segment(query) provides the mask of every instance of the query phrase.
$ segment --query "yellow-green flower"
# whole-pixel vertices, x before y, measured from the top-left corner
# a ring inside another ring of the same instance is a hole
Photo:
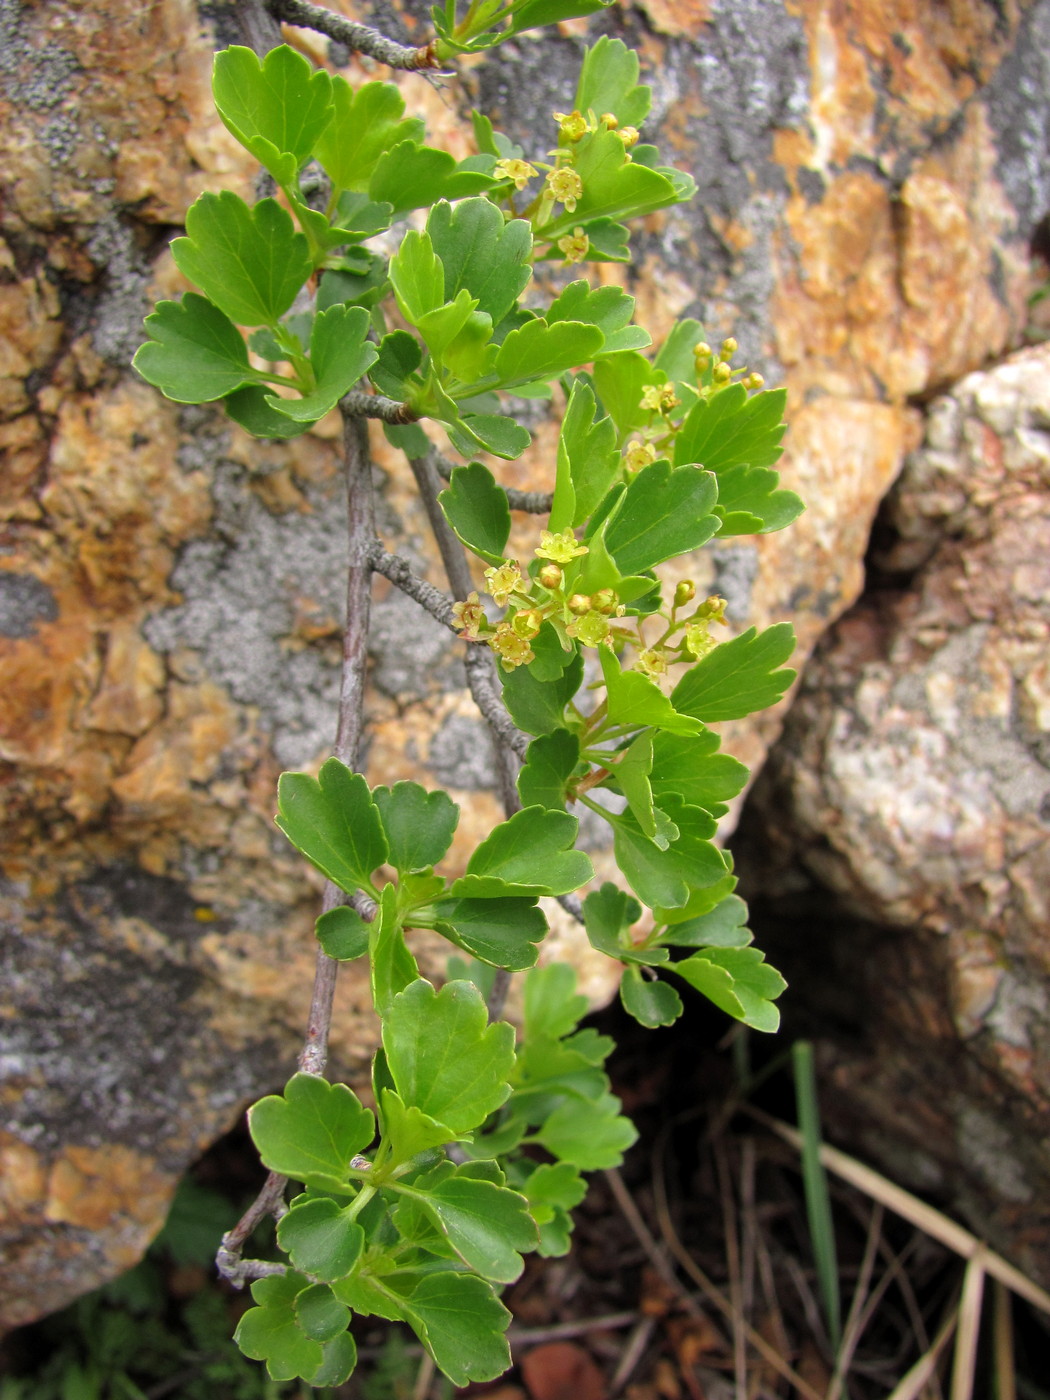
[[[550,559],[558,564],[566,564],[576,557],[586,555],[589,551],[588,547],[579,543],[570,529],[560,532],[542,531],[540,544],[534,551],[538,557]]]
[[[529,180],[537,176],[538,172],[531,164],[521,159],[504,158],[497,161],[494,170],[495,175],[500,178],[510,180],[519,192],[524,189]]]
[[[528,641],[535,637],[540,631],[543,621],[543,614],[537,608],[529,608],[518,611],[510,621],[510,625],[518,636]]]
[[[653,463],[657,457],[656,448],[650,443],[644,442],[639,439],[634,439],[629,443],[625,452],[625,464],[628,471],[634,473]]]
[[[486,569],[484,575],[488,591],[497,605],[501,607],[506,606],[514,592],[522,593],[526,592],[518,565],[513,560],[495,568]]]
[[[582,196],[583,186],[581,178],[576,171],[566,167],[549,171],[545,180],[556,202],[564,204],[566,211],[572,213],[575,209],[577,200]]]
[[[528,640],[518,635],[509,623],[501,622],[497,627],[495,635],[489,640],[489,644],[499,657],[504,668],[510,670],[532,661],[535,655]]]
[[[557,246],[564,255],[567,264],[572,264],[580,263],[586,260],[590,248],[589,237],[584,233],[583,229],[578,227],[569,235],[565,235],[557,241]]]
[[[466,601],[453,604],[453,625],[464,634],[467,640],[478,640],[481,628],[485,625],[487,620],[477,592],[471,592]]]
[[[596,611],[591,611],[578,620],[568,624],[565,630],[569,636],[577,638],[586,646],[595,648],[610,637],[610,625],[607,617]]]
[[[727,626],[725,612],[727,605],[727,600],[719,595],[709,595],[697,610],[695,617]]]
[[[709,634],[706,620],[692,623],[686,628],[683,640],[683,646],[686,652],[694,659],[700,659],[710,653],[717,644]]]
[[[652,649],[647,649],[640,652],[637,661],[637,668],[651,679],[656,680],[667,671],[667,660],[660,650]]]
[[[648,411],[666,414],[678,406],[680,402],[671,383],[661,385],[650,385],[643,392],[640,406]]]
[[[572,143],[579,141],[588,131],[588,124],[585,118],[577,109],[569,114],[554,112],[553,116],[559,124],[559,134],[562,139]]]

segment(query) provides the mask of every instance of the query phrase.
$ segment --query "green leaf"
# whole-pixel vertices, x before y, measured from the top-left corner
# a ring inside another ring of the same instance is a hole
[[[426,227],[444,269],[444,301],[450,301],[465,289],[496,326],[514,309],[532,274],[531,261],[532,238],[531,225],[524,219],[504,220],[503,214],[488,198],[467,198],[454,207],[444,200],[436,204],[429,213]]]
[[[383,1024],[383,1044],[396,1089],[406,1106],[413,1106],[460,1134],[476,1127],[509,1097],[508,1079],[514,1058],[514,1030],[506,1023],[487,1024],[485,1001],[475,986],[467,982],[449,982],[437,994],[428,982],[416,981],[395,997]]]
[[[586,52],[582,65],[574,106],[584,114],[591,108],[598,114],[609,112],[616,116],[620,125],[641,126],[651,107],[651,88],[638,84],[639,64],[637,53],[627,47],[621,40],[602,35]]]
[[[458,362],[462,362],[463,346],[468,342],[466,356],[480,365],[483,360],[483,348],[491,334],[491,324],[487,316],[483,317],[476,310],[477,302],[464,290],[457,295],[456,299],[424,315],[418,323],[418,328],[435,361],[443,364],[446,352],[450,351]],[[465,332],[467,342],[463,338]]]
[[[459,820],[459,808],[444,790],[429,792],[415,782],[399,781],[392,788],[380,787],[373,790],[372,797],[378,810],[389,850],[388,861],[400,872],[418,871],[437,864],[447,852]]]
[[[403,119],[404,101],[397,87],[389,83],[372,82],[355,89],[343,77],[337,76],[332,81],[333,120],[314,147],[317,158],[337,189],[366,192],[374,170],[383,154],[404,141],[419,142],[424,136],[424,122],[417,118]]]
[[[656,683],[637,671],[623,672],[615,653],[607,645],[601,645],[598,650],[608,697],[608,716],[614,723],[631,726],[651,726],[682,734],[697,734],[702,728],[700,722],[688,716],[678,713]]]
[[[643,349],[651,344],[651,336],[643,328],[629,324],[635,308],[635,299],[618,287],[611,285],[592,288],[584,278],[569,284],[553,303],[544,318],[549,326],[561,322],[574,322],[598,326],[605,338],[601,353],[606,354]]]
[[[673,1024],[683,1012],[683,1004],[676,990],[663,980],[647,980],[637,967],[627,967],[624,971],[620,987],[620,998],[625,1010],[642,1025],[650,1029]]]
[[[296,1296],[294,1308],[298,1324],[305,1334],[323,1343],[330,1341],[346,1331],[350,1320],[350,1312],[346,1305],[337,1300],[328,1286],[321,1282],[305,1289]]]
[[[676,793],[690,805],[703,808],[716,817],[723,816],[728,809],[725,804],[743,790],[749,775],[748,767],[730,755],[717,752],[720,742],[718,735],[710,731],[692,735],[661,731],[654,736],[653,763],[650,780],[655,800],[659,802],[667,793]]]
[[[592,360],[602,346],[604,338],[599,327],[566,321],[549,326],[543,320],[535,319],[510,332],[499,348],[495,359],[493,387],[507,389],[537,380],[549,380],[569,369]]]
[[[377,350],[367,339],[369,328],[369,314],[364,308],[336,306],[315,315],[311,332],[310,359],[316,382],[314,390],[297,400],[269,396],[270,406],[302,423],[313,423],[330,411],[377,359]]]
[[[568,963],[555,962],[531,971],[525,980],[524,1005],[525,1043],[541,1037],[559,1039],[570,1034],[588,1010],[587,998],[576,992],[576,972]]]
[[[511,15],[511,24],[508,34],[517,34],[532,29],[548,27],[570,19],[588,16],[610,5],[613,0],[526,0],[516,6]]]
[[[701,323],[690,317],[676,322],[653,361],[653,369],[662,372],[670,383],[690,391],[695,395],[697,378],[695,367],[694,346],[706,339],[704,328]]]
[[[266,439],[284,440],[298,436],[305,432],[311,425],[292,418],[271,406],[271,400],[265,389],[257,384],[238,389],[223,400],[223,406],[231,419],[238,423],[254,436]]]
[[[452,884],[451,894],[466,898],[481,898],[517,895],[532,896],[557,895],[573,892],[593,876],[593,870],[589,856],[572,848],[578,831],[578,820],[564,812],[533,806],[519,811],[494,829],[470,856],[465,875]]]
[[[395,398],[404,399],[409,397],[409,385],[419,386],[422,382],[415,373],[422,361],[423,350],[416,338],[407,331],[398,330],[385,335],[380,342],[378,358],[371,371],[370,377],[381,392]]]
[[[729,895],[707,913],[674,925],[665,932],[660,941],[678,946],[736,948],[748,946],[752,941],[753,936],[747,927],[748,911],[746,903],[737,895]]]
[[[606,545],[623,574],[636,574],[670,558],[695,550],[708,541],[717,532],[719,520],[712,512],[717,499],[716,480],[708,473],[693,467],[672,468],[665,459],[640,470],[630,482],[618,508],[606,531]]]
[[[773,469],[741,465],[725,469],[718,474],[719,501],[715,509],[722,522],[719,534],[724,537],[777,531],[791,523],[806,509],[803,500],[793,491],[777,489],[780,475]]]
[[[511,419],[500,415],[482,414],[466,415],[454,422],[447,422],[448,435],[453,445],[464,457],[470,457],[480,449],[506,460],[515,460],[532,444],[529,431]]]
[[[540,679],[532,675],[532,666],[523,666],[511,671],[500,670],[504,701],[516,725],[526,733],[536,736],[547,734],[564,726],[565,708],[579,689],[583,678],[583,660],[576,652],[561,676],[557,680]]]
[[[619,866],[635,893],[650,907],[674,908],[685,905],[691,888],[703,888],[716,882],[726,874],[725,858],[709,839],[715,832],[715,822],[705,811],[686,805],[673,795],[668,795],[663,804],[666,815],[679,830],[679,836],[664,849],[646,837],[630,812],[614,820],[614,847]]]
[[[247,326],[275,325],[290,307],[314,268],[305,236],[295,231],[291,217],[274,199],[265,199],[251,208],[230,190],[217,195],[202,194],[186,213],[186,237],[175,239],[170,248],[178,266],[235,324]]]
[[[652,767],[653,747],[653,735],[651,730],[646,730],[631,743],[616,763],[613,776],[640,828],[649,839],[656,840],[658,836],[658,828],[649,776]]]
[[[677,927],[710,912],[722,900],[732,893],[738,883],[736,877],[728,871],[722,878],[703,888],[690,890],[687,899],[684,904],[671,908],[654,905],[653,911],[656,922]],[[674,932],[669,931],[660,941],[671,944],[675,942]],[[732,861],[727,862],[731,869]]]
[[[544,1257],[561,1257],[569,1251],[573,1223],[570,1212],[578,1206],[587,1193],[587,1185],[570,1163],[561,1162],[556,1164],[544,1163],[536,1167],[519,1187],[528,1200],[530,1212],[539,1229],[539,1254]]]
[[[565,810],[567,785],[579,761],[579,742],[575,735],[564,729],[556,729],[551,734],[535,738],[528,748],[525,762],[517,777],[517,788],[523,807],[540,806],[545,808]]]
[[[592,513],[615,479],[620,465],[616,444],[616,429],[610,417],[597,417],[594,393],[588,385],[578,379],[573,385],[560,431],[555,491],[548,527],[556,532],[582,524]]]
[[[534,1139],[560,1160],[586,1171],[607,1169],[621,1165],[624,1151],[637,1140],[638,1134],[630,1120],[620,1114],[620,1102],[614,1095],[607,1093],[596,1099],[568,1099],[548,1117]]]
[[[328,1198],[319,1198],[295,1203],[278,1223],[277,1234],[279,1245],[290,1257],[296,1269],[324,1281],[339,1279],[351,1272],[363,1252],[365,1239],[363,1228],[347,1215],[347,1209]],[[330,1339],[305,1329],[322,1342]],[[335,1330],[344,1330],[349,1320],[345,1315],[342,1327]]]
[[[795,637],[790,623],[779,623],[759,633],[753,626],[732,640],[720,644],[682,677],[672,692],[671,701],[677,710],[708,723],[737,719],[776,704],[795,678],[796,671],[778,668],[794,651]]]
[[[312,1387],[330,1387],[343,1385],[355,1368],[357,1361],[357,1351],[355,1339],[347,1330],[323,1344],[324,1358],[320,1367],[308,1380]]]
[[[291,186],[333,116],[332,81],[327,71],[317,69],[287,45],[279,45],[260,60],[251,48],[233,45],[216,55],[213,73],[213,94],[217,111],[230,133],[284,186]]]
[[[504,562],[503,553],[510,533],[511,517],[506,490],[497,484],[491,472],[480,463],[472,462],[467,467],[454,467],[449,486],[438,498],[448,523],[464,545],[491,565],[498,567]]]
[[[318,917],[315,927],[318,940],[327,955],[339,961],[350,961],[367,952],[369,945],[369,926],[356,911],[347,906],[339,906]]]
[[[634,218],[685,201],[696,190],[689,177],[680,176],[678,181],[670,179],[667,173],[651,169],[629,158],[622,141],[614,132],[603,127],[584,136],[576,145],[574,168],[581,178],[583,189],[574,211],[561,214],[537,232],[537,236],[546,239],[556,238],[580,225],[585,226],[592,220]]]
[[[512,1316],[495,1296],[490,1286],[476,1276],[444,1271],[426,1276],[409,1292],[403,1295],[404,1315],[445,1375],[458,1387],[494,1379],[508,1369],[512,1361],[504,1332]]]
[[[591,945],[608,955],[618,957],[622,948],[629,945],[629,937],[625,937],[631,925],[641,918],[642,909],[638,902],[611,882],[605,881],[598,891],[591,892],[583,902],[584,923]]]
[[[397,1165],[433,1148],[442,1146],[457,1136],[447,1124],[439,1122],[415,1107],[406,1107],[398,1094],[385,1088],[381,1096],[381,1109],[384,1141],[391,1146],[391,1165]]]
[[[461,898],[443,910],[437,931],[453,935],[456,944],[488,965],[521,971],[534,966],[537,956],[537,945],[548,932],[547,920],[533,898]]]
[[[310,1284],[301,1274],[287,1273],[257,1280],[251,1288],[253,1298],[258,1305],[244,1313],[236,1328],[234,1340],[244,1354],[252,1359],[266,1362],[269,1375],[275,1380],[282,1381],[300,1377],[307,1379],[321,1367],[324,1356],[322,1344],[304,1334],[298,1325],[294,1309],[295,1298]]]
[[[614,356],[602,357],[594,364],[593,377],[601,403],[616,425],[621,443],[626,439],[630,432],[643,426],[649,415],[640,405],[645,388],[652,384],[663,380],[663,376],[654,370],[647,359],[636,352],[624,352]]]
[[[398,912],[397,889],[392,885],[386,885],[381,892],[379,909],[370,926],[369,952],[373,1003],[377,1014],[381,1017],[387,1016],[395,997],[419,978],[418,966],[405,941],[402,922]]]
[[[320,1188],[346,1183],[350,1159],[371,1143],[375,1132],[374,1116],[344,1084],[331,1084],[313,1074],[297,1073],[286,1085],[283,1096],[269,1096],[259,1101],[248,1111],[249,1129],[263,1163],[271,1170]]]
[[[371,873],[388,860],[389,850],[378,811],[364,778],[333,757],[324,763],[317,779],[303,773],[283,773],[278,781],[278,812],[274,820],[295,847],[336,884],[350,894],[359,888],[371,889]]]
[[[772,1002],[787,986],[777,971],[764,962],[764,955],[756,947],[740,948],[714,948],[669,965],[672,970],[731,1016],[757,1030],[772,1033],[779,1028],[779,1012]]]
[[[382,154],[376,163],[369,182],[368,192],[372,200],[390,203],[395,212],[395,217],[402,216],[414,209],[428,207],[443,199],[456,199],[484,192],[495,183],[487,174],[458,167],[453,156],[446,151],[419,145],[415,140],[405,140]]]
[[[475,1273],[493,1282],[510,1283],[520,1277],[524,1264],[521,1253],[535,1249],[537,1242],[536,1228],[523,1196],[483,1180],[473,1180],[458,1174],[441,1182],[419,1198],[420,1203],[459,1256]]]
[[[749,396],[742,384],[736,383],[725,387],[708,399],[700,399],[689,412],[675,441],[675,460],[677,465],[696,463],[717,474],[734,466],[771,467],[783,453],[780,444],[786,430],[783,420],[786,398],[786,390],[763,391]]]
[[[132,364],[146,381],[158,388],[170,399],[182,403],[205,403],[221,398],[242,386],[260,381],[263,376],[251,367],[243,336],[227,316],[208,300],[194,293],[186,293],[181,302],[161,301],[144,323],[151,338],[136,353]]]
[[[411,230],[404,237],[397,253],[390,261],[389,276],[401,314],[414,326],[428,313],[442,306],[445,301],[444,291],[445,277],[441,261],[434,251],[429,233]]]
[[[589,219],[584,228],[589,240],[588,261],[602,261],[629,262],[631,258],[629,243],[629,230],[625,225],[608,218]]]

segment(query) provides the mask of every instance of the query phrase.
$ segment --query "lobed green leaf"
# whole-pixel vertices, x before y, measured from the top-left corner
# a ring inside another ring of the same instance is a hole
[[[274,821],[295,847],[336,884],[349,893],[371,887],[371,874],[389,858],[389,850],[378,811],[363,775],[351,771],[333,757],[324,763],[316,780],[306,773],[283,773],[278,781],[278,812]]]
[[[287,1084],[282,1096],[268,1096],[257,1102],[248,1112],[249,1130],[263,1163],[271,1170],[322,1188],[346,1183],[350,1159],[371,1144],[375,1131],[374,1116],[344,1084],[332,1084],[314,1075],[298,1073]]]

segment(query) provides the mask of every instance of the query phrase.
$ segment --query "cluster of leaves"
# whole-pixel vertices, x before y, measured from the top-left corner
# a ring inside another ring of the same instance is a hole
[[[493,1378],[511,1364],[504,1333],[509,1317],[495,1290],[520,1276],[525,1251],[562,1255],[569,1247],[570,1213],[586,1192],[579,1172],[617,1164],[636,1134],[609,1089],[602,1065],[612,1047],[608,1039],[575,1028],[586,1007],[571,969],[559,964],[528,974],[524,1037],[516,1051],[512,1026],[488,1022],[484,997],[472,980],[449,981],[439,991],[418,976],[402,941],[399,956],[374,955],[372,967],[381,966],[382,1046],[373,1064],[374,1116],[348,1087],[298,1073],[280,1095],[261,1100],[249,1113],[250,1130],[265,1165],[304,1184],[278,1225],[278,1241],[293,1267],[252,1285],[255,1303],[238,1324],[237,1342],[248,1355],[266,1362],[274,1379],[304,1378],[314,1385],[339,1385],[353,1370],[357,1351],[348,1327],[353,1312],[407,1322],[456,1386]],[[556,1160],[541,1164],[523,1152],[536,1143]],[[458,1162],[446,1150],[456,1143]]]
[[[464,637],[496,650],[507,711],[531,741],[517,782],[522,807],[477,846],[461,874],[441,873],[460,815],[449,794],[406,782],[375,788],[337,761],[280,778],[277,823],[294,845],[354,901],[318,919],[319,943],[336,960],[366,957],[382,1042],[373,1062],[374,1115],[349,1088],[301,1073],[250,1112],[251,1131],[265,1165],[303,1185],[277,1230],[289,1267],[257,1282],[236,1338],[276,1378],[339,1385],[354,1367],[353,1312],[407,1322],[455,1385],[494,1378],[509,1364],[500,1287],[519,1276],[523,1252],[564,1253],[587,1171],[615,1165],[634,1136],[603,1070],[610,1042],[577,1026],[586,1005],[567,966],[535,967],[548,924],[540,900],[569,896],[593,880],[570,808],[585,805],[609,825],[625,889],[608,882],[582,902],[590,944],[622,966],[622,1003],[645,1026],[670,1024],[682,1011],[676,978],[755,1029],[775,1030],[782,980],[753,946],[728,856],[715,844],[716,825],[748,777],[709,726],[765,709],[786,691],[793,635],[786,623],[716,644],[708,626],[724,620],[724,603],[680,582],[665,605],[658,567],[717,538],[782,529],[803,507],[778,479],[784,396],[731,364],[735,342],[711,352],[698,321],[682,320],[655,355],[625,291],[576,278],[539,310],[522,305],[537,262],[626,260],[626,220],[687,200],[694,185],[638,137],[651,103],[634,53],[604,37],[586,51],[571,112],[556,113],[557,147],[535,162],[476,112],[477,155],[461,161],[429,145],[392,84],[353,86],[280,47],[263,59],[236,47],[217,56],[214,99],[227,127],[270,173],[278,194],[249,206],[230,192],[203,195],[192,207],[173,256],[200,291],[157,306],[135,366],[176,402],[221,402],[231,417],[262,438],[301,434],[360,383],[404,405],[403,419],[438,421],[460,455],[516,459],[530,443],[507,397],[565,398],[548,526],[527,570],[510,557],[511,497],[480,461],[456,467],[440,502],[450,527],[483,564],[500,620],[491,620],[476,594],[455,609]],[[478,51],[526,28],[599,9],[604,0],[483,0],[459,18],[454,1],[434,14],[440,52]],[[523,1031],[489,1021],[479,984],[493,968],[526,973]],[[409,935],[422,928],[447,938],[466,973],[437,990],[420,976]],[[386,431],[413,458],[430,449],[418,421]],[[429,211],[389,255],[373,240],[421,209]],[[585,649],[598,662],[585,692]]]

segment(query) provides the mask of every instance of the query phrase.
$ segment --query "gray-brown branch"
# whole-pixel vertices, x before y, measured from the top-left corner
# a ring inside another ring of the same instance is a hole
[[[343,410],[348,513],[347,621],[345,633],[335,756],[352,769],[357,765],[363,724],[366,654],[371,602],[371,559],[375,537],[375,515],[367,425],[363,419]],[[283,1197],[288,1178],[271,1171],[259,1195],[232,1230],[224,1236],[216,1258],[218,1272],[238,1287],[246,1281],[284,1271],[285,1266],[241,1258],[242,1248],[258,1224],[269,1215],[279,1218],[287,1211]],[[306,1037],[298,1063],[300,1071],[321,1075],[325,1068],[338,963],[318,947]],[[326,882],[322,902],[323,913],[346,903],[346,894],[331,882]],[[366,917],[373,911],[359,908]]]
[[[411,47],[399,44],[371,27],[358,23],[305,0],[265,0],[266,9],[277,20],[321,33],[354,52],[362,53],[392,68],[410,71],[433,71],[440,67],[433,41],[422,47]]]

